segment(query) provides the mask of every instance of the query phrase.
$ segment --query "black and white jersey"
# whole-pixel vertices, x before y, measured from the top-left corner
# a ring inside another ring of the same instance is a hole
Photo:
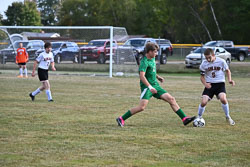
[[[225,60],[221,58],[217,57],[216,56],[216,60],[213,62],[209,62],[206,60],[204,60],[200,66],[201,74],[205,75],[206,82],[211,83],[218,83],[225,82],[225,73],[224,75],[225,70],[229,69],[229,68]]]
[[[46,53],[47,52],[42,52],[36,59],[37,62],[39,62],[39,66],[38,67],[42,69],[48,70],[49,67],[51,62],[54,62],[54,58],[52,52]]]

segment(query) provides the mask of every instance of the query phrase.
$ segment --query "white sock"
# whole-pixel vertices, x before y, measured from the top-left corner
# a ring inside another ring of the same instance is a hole
[[[46,90],[46,93],[48,97],[48,100],[51,100],[52,98],[51,91],[50,90]]]
[[[203,114],[205,110],[205,105],[203,108],[200,104],[199,106],[198,111],[198,116],[201,117],[202,117]]]
[[[21,76],[23,76],[23,69],[21,68],[19,69],[20,75]]]
[[[228,103],[226,104],[222,104],[222,107],[224,111],[227,118],[231,118],[229,114],[229,107]]]
[[[27,74],[27,68],[24,69],[25,76],[29,76]]]
[[[33,92],[32,93],[33,96],[35,96],[41,92],[41,90],[39,88]]]

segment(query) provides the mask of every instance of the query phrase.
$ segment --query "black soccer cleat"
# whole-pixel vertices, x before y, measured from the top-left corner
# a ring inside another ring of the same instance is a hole
[[[124,119],[123,121],[122,117],[118,117],[116,120],[118,124],[118,126],[124,127],[122,126],[124,126]]]
[[[186,118],[183,122],[183,123],[185,126],[192,122],[192,121],[196,119],[196,116],[192,116],[194,117],[186,117]]]
[[[55,102],[53,101],[55,100],[52,99],[48,100],[48,102]]]
[[[36,100],[35,99],[35,96],[31,95],[33,94],[31,93],[28,95],[30,96],[32,101]]]

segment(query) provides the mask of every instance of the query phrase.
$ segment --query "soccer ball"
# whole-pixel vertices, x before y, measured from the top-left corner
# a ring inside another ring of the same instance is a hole
[[[193,126],[196,127],[204,127],[205,125],[205,120],[202,118],[198,118],[200,117],[196,118],[193,122]]]

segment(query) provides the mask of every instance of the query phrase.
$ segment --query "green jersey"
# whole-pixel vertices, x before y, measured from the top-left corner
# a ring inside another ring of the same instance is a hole
[[[145,56],[145,57],[141,60],[139,69],[140,73],[141,71],[145,72],[145,76],[148,81],[151,84],[149,85],[155,86],[160,84],[157,81],[156,74],[157,76],[156,71],[156,67],[155,58],[149,59]],[[147,87],[141,80],[140,83],[141,88],[145,88]]]

